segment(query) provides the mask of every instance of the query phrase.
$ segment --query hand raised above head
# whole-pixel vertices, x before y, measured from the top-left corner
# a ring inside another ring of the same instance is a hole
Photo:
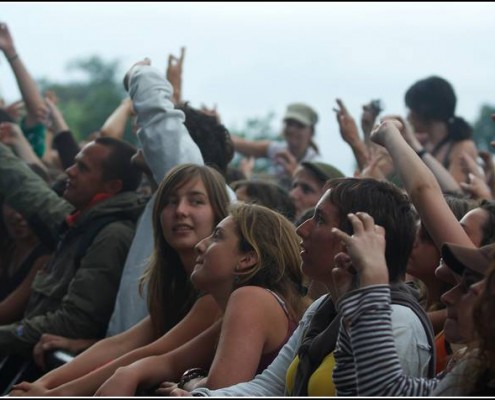
[[[12,37],[9,31],[9,29],[6,23],[2,22],[0,22],[0,49],[6,53],[7,58],[13,57],[16,54],[10,54],[14,49],[14,45]]]
[[[341,99],[336,99],[337,104],[339,108],[332,109],[336,112],[337,121],[339,125],[341,137],[347,143],[352,143],[360,140],[358,128],[354,119],[345,106]]]
[[[401,135],[402,124],[396,119],[385,119],[378,125],[373,128],[370,138],[373,142],[378,144],[384,146],[387,136],[392,135]]]
[[[374,125],[377,117],[382,110],[382,108],[380,100],[374,100],[362,106],[363,111],[361,115],[361,127],[365,136],[366,137],[370,137],[369,136]]]
[[[128,86],[131,73],[134,68],[135,67],[141,65],[151,65],[151,60],[148,58],[144,58],[143,60],[139,61],[132,65],[125,75],[123,80],[123,84],[126,91],[128,91]]]

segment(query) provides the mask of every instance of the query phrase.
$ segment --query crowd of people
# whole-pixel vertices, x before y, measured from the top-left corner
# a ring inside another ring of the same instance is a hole
[[[495,169],[491,155],[477,150],[471,125],[455,113],[457,99],[452,84],[440,76],[423,77],[404,90],[408,116],[384,115],[378,99],[364,105],[359,126],[339,97],[334,110],[342,138],[352,149],[357,167],[353,177],[347,176],[320,154],[315,137],[320,116],[310,105],[298,101],[287,105],[279,140],[253,141],[230,134],[215,110],[197,109],[182,99],[183,48],[178,58],[171,55],[165,75],[146,58],[133,64],[122,79],[127,96],[97,132],[86,132],[88,139],[78,144],[53,95],[42,95],[26,66],[5,23],[0,23],[0,47],[18,83],[22,100],[0,108],[0,389],[4,395],[19,396],[495,396]],[[254,173],[253,158],[267,158],[270,167],[264,175]],[[132,121],[138,147],[122,139],[127,122]],[[232,162],[235,151],[246,159],[235,169]]]

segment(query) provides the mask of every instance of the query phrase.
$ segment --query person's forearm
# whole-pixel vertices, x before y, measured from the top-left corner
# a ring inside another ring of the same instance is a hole
[[[249,156],[256,157],[254,158],[267,157],[268,155],[268,147],[270,142],[265,140],[257,141],[250,141],[234,135],[231,135],[232,140],[235,150],[236,151],[244,155]]]
[[[368,150],[364,142],[360,140],[358,140],[348,143],[352,150],[355,158],[358,164],[359,170],[361,171],[365,168],[368,163]]]
[[[120,139],[123,137],[126,126],[128,119],[131,114],[130,111],[132,104],[130,105],[125,101],[118,106],[106,120],[100,130],[100,136],[108,136]]]
[[[46,167],[40,159],[35,153],[33,149],[25,137],[21,136],[12,147],[17,156],[23,160],[28,164],[34,164],[39,166],[43,171],[48,172]]]
[[[442,191],[445,192],[451,192],[462,193],[462,190],[459,184],[450,173],[448,170],[446,170],[434,156],[427,152],[422,154],[421,158],[425,164],[431,171],[437,180]],[[421,154],[422,150],[418,150],[417,153]]]
[[[413,199],[421,195],[426,190],[431,190],[438,191],[441,195],[441,189],[435,177],[432,172],[415,152],[399,134],[391,134],[386,136],[385,146],[391,157],[402,181],[405,189]]]
[[[43,99],[35,82],[28,71],[16,49],[13,47],[5,51],[5,53],[17,81],[19,89],[26,106],[27,114],[27,118],[26,123],[28,127],[36,124],[40,122],[39,117],[39,111],[43,108],[44,104]]]

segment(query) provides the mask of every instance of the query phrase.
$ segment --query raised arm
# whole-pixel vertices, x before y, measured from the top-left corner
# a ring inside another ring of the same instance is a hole
[[[426,151],[417,138],[410,124],[400,116],[395,115],[393,116],[387,116],[383,118],[383,120],[390,119],[398,120],[403,126],[401,133],[406,141],[411,147],[420,157],[424,163],[431,171],[437,180],[441,188],[442,192],[462,193],[462,190],[460,186],[449,171],[432,155]]]
[[[59,231],[60,225],[68,214],[74,210],[73,206],[63,199],[58,196],[54,191],[49,188],[43,180],[26,165],[26,163],[13,154],[11,150],[4,145],[0,143],[0,193],[10,205],[26,218],[33,229],[43,242],[49,247],[54,248],[59,238]]]
[[[137,114],[137,123],[140,128],[137,135],[142,144],[145,159],[153,174],[155,181],[159,183],[171,167],[186,162],[199,164],[203,164],[203,159],[197,146],[189,134],[184,124],[184,112],[175,109],[171,100],[172,96],[172,87],[160,71],[150,65],[150,61],[147,59],[134,65],[126,76],[128,81],[129,93],[132,100],[134,109]]]
[[[434,175],[421,159],[405,140],[400,131],[403,127],[398,120],[386,120],[373,130],[371,137],[372,141],[385,147],[388,151],[400,176],[404,186],[428,231],[439,250],[444,242],[449,242],[470,247],[475,247],[457,220],[445,201],[442,191]]]
[[[173,88],[173,97],[172,99],[174,104],[180,104],[182,101],[182,79],[183,65],[185,54],[185,47],[181,47],[181,53],[179,58],[171,54],[169,54],[167,70],[166,77],[171,84]]]
[[[108,136],[120,139],[123,137],[128,119],[134,114],[132,104],[132,100],[127,96],[120,104],[112,113],[106,120],[103,125],[100,129],[100,136]]]
[[[35,153],[33,149],[22,132],[20,127],[16,124],[8,122],[0,123],[0,141],[11,148],[18,156],[28,164],[36,164],[40,168],[47,173],[47,169],[41,160]]]
[[[367,166],[369,158],[369,153],[367,147],[360,137],[359,138],[358,128],[353,118],[348,111],[341,99],[336,99],[338,108],[334,109],[339,126],[342,139],[350,146],[353,152],[359,168],[362,171]]]
[[[13,39],[9,31],[8,26],[4,23],[0,23],[0,48],[3,52],[9,63],[15,76],[27,110],[26,127],[31,127],[40,123],[47,111],[41,95],[35,82],[28,71],[16,49]]]
[[[79,147],[66,122],[62,113],[54,101],[47,97],[45,100],[49,111],[49,115],[47,123],[54,135],[52,146],[58,153],[63,168],[65,169],[73,165],[75,156],[80,151]]]

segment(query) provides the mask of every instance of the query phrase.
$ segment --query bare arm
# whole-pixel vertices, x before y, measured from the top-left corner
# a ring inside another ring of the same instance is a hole
[[[48,172],[44,164],[36,154],[26,138],[23,134],[20,127],[16,124],[7,122],[0,123],[0,141],[11,148],[17,156],[29,164],[35,164],[40,167],[43,171]]]
[[[391,156],[405,188],[432,238],[439,249],[446,241],[469,247],[475,247],[448,206],[436,178],[430,170],[422,161],[401,135],[402,124],[396,120],[386,120],[379,126],[372,131],[371,140],[385,147]]]
[[[166,334],[153,342],[152,336],[151,321],[147,318],[128,331],[110,338],[105,339],[83,353],[71,362],[60,368],[68,367],[78,359],[82,366],[76,365],[71,368],[72,375],[59,380],[57,384],[45,384],[43,376],[39,381],[47,388],[55,388],[52,394],[75,395],[92,395],[100,385],[114,373],[118,367],[128,365],[142,358],[157,354],[164,354],[182,345],[202,332],[214,323],[220,314],[216,302],[209,296],[202,296],[195,304],[185,318]],[[103,359],[99,357],[86,367],[85,359],[91,360],[100,350],[112,346],[117,349]],[[90,351],[94,353],[82,358],[86,353]],[[104,345],[102,343],[113,339],[113,342],[109,342]],[[97,345],[100,349],[91,351]],[[102,368],[95,369],[105,364]]]
[[[26,106],[27,113],[26,126],[30,127],[42,122],[43,117],[46,112],[46,107],[44,104],[43,99],[39,91],[35,82],[28,71],[17,52],[14,42],[7,26],[5,23],[0,23],[0,47],[8,61],[13,71]]]
[[[170,82],[173,88],[173,96],[172,100],[174,104],[180,104],[182,101],[182,79],[183,65],[185,53],[185,47],[181,47],[181,53],[179,58],[171,54],[169,54],[167,70],[166,76],[168,81]]]
[[[251,156],[257,158],[264,157],[268,157],[268,148],[271,142],[268,140],[251,141],[251,140],[244,139],[238,136],[231,135],[235,150],[240,153],[244,155],[249,157]]]
[[[364,142],[360,139],[357,126],[353,118],[348,111],[341,99],[335,99],[339,108],[334,110],[336,113],[337,121],[339,125],[341,137],[351,148],[353,152],[359,168],[362,171],[368,163],[369,156],[367,147]]]
[[[472,140],[464,140],[453,145],[452,151],[450,157],[449,171],[455,180],[460,183],[467,181],[467,176],[464,169],[460,163],[454,161],[458,158],[463,154],[467,157],[471,157],[474,162],[478,156],[478,152],[476,146]]]
[[[183,371],[193,367],[201,367],[207,369],[215,353],[215,347],[221,327],[221,320],[217,322],[197,336],[173,351],[160,355],[155,355],[143,358],[125,367],[117,369],[113,375],[100,387],[96,393],[97,396],[130,396],[134,395],[138,387],[146,388],[150,388],[165,380],[171,380],[175,381],[179,379]]]
[[[100,130],[100,135],[113,137],[118,139],[122,139],[126,126],[129,117],[133,115],[132,100],[127,96],[121,103],[112,113],[106,120]]]
[[[446,168],[431,154],[423,151],[424,149],[418,140],[412,128],[405,119],[399,116],[388,116],[383,119],[396,119],[402,124],[403,128],[402,133],[406,141],[417,154],[421,154],[421,158],[425,164],[431,171],[437,180],[443,192],[451,192],[462,193],[461,187],[456,180]]]

